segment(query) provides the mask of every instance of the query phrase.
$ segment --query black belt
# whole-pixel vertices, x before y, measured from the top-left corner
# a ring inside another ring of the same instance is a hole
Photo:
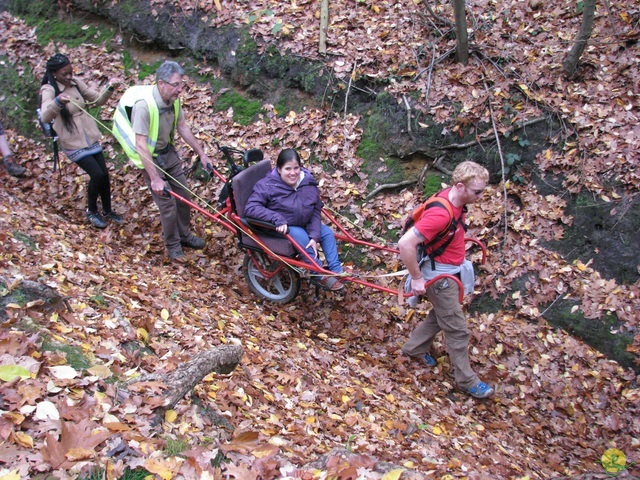
[[[162,149],[156,150],[154,151],[154,155],[162,155],[168,153],[172,145],[169,143]]]

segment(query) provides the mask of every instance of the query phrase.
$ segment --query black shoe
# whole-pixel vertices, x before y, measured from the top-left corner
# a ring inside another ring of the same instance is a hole
[[[179,250],[181,251],[171,252],[168,254],[169,258],[172,262],[181,263],[185,263],[186,261],[186,257],[183,251]]]
[[[193,249],[200,249],[204,248],[205,244],[204,240],[194,235],[190,235],[186,240],[182,240],[181,243],[182,246]]]
[[[86,213],[86,217],[89,222],[95,227],[101,229],[107,228],[107,224],[101,215],[97,212],[91,212],[87,211]]]
[[[8,173],[11,175],[15,177],[22,177],[24,176],[26,172],[26,168],[20,165],[16,164],[12,162],[6,162],[5,166]]]
[[[115,223],[120,224],[124,224],[124,221],[122,216],[118,214],[113,211],[109,211],[111,212],[105,213],[103,211],[103,215],[102,215],[105,220],[109,220]]]

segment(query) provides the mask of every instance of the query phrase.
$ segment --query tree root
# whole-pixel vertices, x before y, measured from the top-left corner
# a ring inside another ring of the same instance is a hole
[[[442,160],[446,157],[442,156],[436,159],[432,164],[426,163],[416,180],[408,180],[396,183],[384,184],[377,187],[363,199],[367,201],[375,196],[383,190],[401,188],[412,186],[416,184],[424,185],[424,179],[429,168],[435,168],[446,175],[451,176],[452,172],[441,165]],[[413,153],[422,153],[417,151]]]
[[[363,199],[367,201],[375,196],[382,191],[387,189],[402,188],[414,185],[419,181],[417,180],[409,180],[391,184],[385,184],[381,185],[376,188]]]

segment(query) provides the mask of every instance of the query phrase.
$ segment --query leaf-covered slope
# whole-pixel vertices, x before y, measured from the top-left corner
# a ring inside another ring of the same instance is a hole
[[[471,315],[472,361],[482,378],[498,386],[496,396],[480,403],[454,390],[443,343],[435,345],[439,366],[432,370],[401,357],[399,348],[420,315],[398,305],[397,298],[350,285],[345,298],[324,295],[317,302],[307,289],[291,306],[260,303],[249,293],[239,270],[242,258],[231,235],[198,214],[193,227],[209,241],[202,253],[190,253],[187,266],[166,264],[155,209],[136,171],[112,167],[114,206],[127,217],[125,227],[96,232],[83,222],[86,179],[66,160],[61,176],[51,173],[43,145],[9,131],[19,161],[29,168],[29,177],[20,181],[2,173],[0,196],[0,266],[5,276],[44,282],[68,297],[70,310],[53,313],[39,310],[38,305],[10,305],[1,330],[2,364],[24,364],[33,378],[0,384],[2,403],[0,462],[26,477],[62,464],[61,446],[75,447],[59,475],[72,475],[87,460],[108,464],[114,473],[140,465],[155,472],[191,478],[216,456],[218,428],[197,404],[221,411],[241,435],[225,449],[237,478],[247,478],[292,465],[298,466],[339,445],[429,474],[479,478],[540,478],[603,471],[598,463],[605,450],[616,445],[634,462],[640,452],[637,377],[565,334],[548,328],[539,310],[559,298],[572,297],[580,310],[593,317],[615,310],[629,329],[637,328],[637,287],[615,285],[581,262],[571,265],[540,247],[540,239],[560,236],[564,202],[555,196],[542,197],[530,186],[506,185],[470,211],[471,232],[488,243],[491,255],[478,284],[478,295],[504,294],[515,280],[527,283],[526,296],[520,290],[512,294],[513,310]],[[206,87],[190,84],[184,95],[189,117],[203,142],[262,147],[272,159],[277,150],[269,141],[276,136],[301,149],[306,159],[309,138],[318,140],[317,155],[338,167],[332,175],[311,164],[330,206],[348,210],[359,224],[379,233],[396,224],[416,198],[412,191],[380,197],[360,208],[354,205],[366,186],[347,182],[363,161],[354,155],[360,137],[355,118],[312,110],[239,127],[227,116],[212,113]],[[156,427],[153,412],[162,389],[157,384],[123,398],[108,376],[124,379],[141,371],[170,371],[197,351],[239,341],[247,351],[241,368],[229,376],[211,376]],[[37,73],[54,46],[41,49],[21,22],[4,15],[1,32],[10,60],[25,59]],[[86,45],[72,51],[74,62],[85,65],[87,77],[107,78],[120,70],[120,53]],[[51,343],[75,346],[90,359],[91,370],[67,369],[71,356],[51,347]],[[168,438],[185,439],[193,449],[184,460],[161,453]],[[398,270],[398,259],[379,255],[365,273],[375,275]],[[213,200],[220,185],[192,182],[200,203]],[[106,442],[73,443],[70,437],[81,431],[110,435]],[[138,353],[127,348],[136,340],[147,344],[148,350]],[[109,119],[113,103],[103,110],[102,121]],[[110,158],[113,141],[106,139]]]
[[[3,364],[28,364],[33,378],[2,386],[4,418],[2,457],[6,466],[32,472],[47,466],[38,453],[50,454],[57,426],[55,411],[70,425],[90,421],[109,439],[82,457],[106,460],[108,453],[123,443],[132,451],[115,465],[154,467],[158,461],[163,468],[191,479],[192,465],[152,452],[163,447],[165,438],[179,438],[200,449],[190,454],[202,469],[218,447],[212,440],[218,430],[194,403],[220,410],[239,431],[258,431],[258,442],[227,448],[233,464],[260,472],[256,462],[268,441],[272,453],[279,452],[279,465],[303,463],[336,446],[349,444],[351,449],[425,472],[463,474],[473,478],[514,478],[528,474],[533,478],[598,471],[598,458],[613,444],[632,457],[638,452],[638,393],[634,377],[568,335],[504,312],[471,316],[472,359],[483,378],[497,385],[497,395],[481,403],[455,391],[443,344],[437,343],[438,368],[431,370],[400,356],[399,348],[419,314],[401,311],[395,298],[351,287],[345,298],[325,297],[315,302],[309,290],[288,307],[260,303],[249,294],[237,269],[241,258],[230,237],[215,226],[209,226],[209,245],[203,253],[191,254],[188,266],[166,265],[137,229],[158,235],[157,225],[143,214],[120,230],[112,227],[98,234],[74,218],[53,214],[43,197],[23,190],[25,185],[9,178],[0,196],[2,267],[8,276],[37,279],[67,295],[71,311],[51,314],[12,305],[2,330]],[[159,437],[151,414],[161,392],[148,389],[124,399],[105,377],[113,375],[122,380],[141,371],[169,372],[196,352],[230,342],[241,342],[246,351],[242,367],[227,377],[211,376],[176,408],[176,418],[162,423]],[[62,354],[42,350],[42,338],[79,348],[95,367],[67,377],[51,367],[68,364]],[[148,342],[147,354],[131,353],[126,347],[137,338]],[[18,333],[36,324],[35,336]],[[19,232],[28,235],[34,245],[20,238]]]

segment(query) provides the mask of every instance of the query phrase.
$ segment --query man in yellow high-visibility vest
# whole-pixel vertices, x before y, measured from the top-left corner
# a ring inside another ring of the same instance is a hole
[[[174,146],[174,138],[176,130],[183,139],[196,153],[205,167],[212,167],[212,163],[193,133],[184,116],[179,97],[183,86],[184,69],[174,61],[165,61],[156,71],[156,84],[131,87],[125,92],[118,105],[114,118],[113,133],[134,165],[139,168],[156,204],[159,208],[165,246],[170,259],[180,261],[184,259],[183,247],[198,249],[204,248],[205,242],[190,231],[190,207],[164,192],[166,186],[189,201],[189,191],[184,173],[184,166]]]

